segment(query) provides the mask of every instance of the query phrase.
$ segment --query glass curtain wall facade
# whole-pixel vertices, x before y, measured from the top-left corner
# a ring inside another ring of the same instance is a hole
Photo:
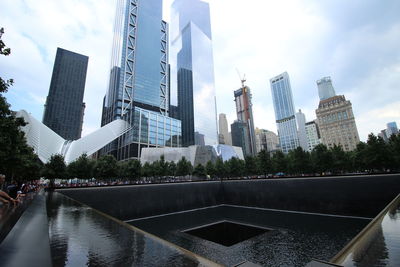
[[[232,145],[237,147],[241,147],[244,155],[250,155],[251,153],[251,149],[249,140],[250,140],[249,136],[249,132],[247,128],[248,127],[246,122],[236,120],[233,124],[231,124]]]
[[[83,55],[72,52],[58,47],[55,60],[49,92],[46,101],[43,118],[43,123],[66,140],[78,140],[81,136],[85,104],[83,101],[88,62],[88,57]]]
[[[170,53],[171,75],[171,103],[178,106],[179,114],[179,118],[182,122],[182,142],[183,146],[197,145],[213,145],[218,143],[215,97],[214,74],[212,43],[210,20],[210,13],[209,4],[199,0],[175,0],[171,8],[171,49]]]
[[[298,147],[299,143],[295,114],[292,92],[289,77],[286,71],[285,72],[269,80],[272,92],[273,102],[280,143],[282,151],[286,153]]]
[[[333,86],[332,83],[331,77],[324,77],[316,82],[318,87],[318,91],[320,100],[324,100],[335,96],[336,94]]]
[[[116,119],[121,118],[129,122],[132,128],[129,132],[102,149],[101,154],[113,154],[119,160],[140,157],[140,150],[135,148],[141,145],[139,138],[139,128],[136,128],[138,118],[137,113],[146,110],[156,113],[168,118],[169,99],[168,74],[168,24],[162,20],[162,0],[118,0],[114,29],[114,34],[109,85],[108,91],[103,101],[102,126]],[[164,136],[161,140],[165,140],[169,136]],[[144,142],[149,146],[153,142]],[[158,143],[165,143],[156,141],[158,147]]]

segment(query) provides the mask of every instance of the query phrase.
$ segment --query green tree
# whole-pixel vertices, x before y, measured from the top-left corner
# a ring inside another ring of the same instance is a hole
[[[274,173],[286,173],[287,171],[287,160],[285,154],[281,151],[276,151],[272,158],[272,168]]]
[[[59,178],[57,179],[62,179],[66,178],[66,167],[67,169],[63,156],[59,154],[54,154],[56,155],[52,155],[48,162],[45,164],[43,172],[43,176],[48,179],[53,180]]]
[[[181,157],[183,158],[177,163],[177,175],[179,176],[183,176],[190,175],[192,173],[193,169],[192,165],[185,157]]]
[[[208,161],[205,168],[206,168],[206,172],[208,176],[209,175],[212,179],[216,174],[216,172],[215,167],[212,161],[210,161],[212,160]]]
[[[258,167],[257,158],[252,156],[246,156],[245,159],[245,171],[246,175],[250,175],[251,176],[257,174],[258,174]]]
[[[230,160],[226,161],[226,168],[229,177],[237,177],[239,178],[244,176],[246,172],[246,163],[242,160],[239,159],[235,157],[232,157]]]
[[[389,167],[393,170],[400,170],[400,134],[396,134],[398,135],[392,135],[389,140],[388,148],[389,154],[392,159],[390,162]]]
[[[314,148],[311,154],[312,162],[314,171],[315,171],[321,174],[328,171],[331,171],[332,158],[332,154],[324,144],[320,144],[315,147]]]
[[[8,178],[17,179],[21,179],[32,178],[31,175],[37,176],[38,170],[41,165],[37,163],[37,158],[34,154],[32,149],[26,144],[26,140],[24,134],[19,128],[26,125],[26,124],[22,118],[16,118],[14,113],[11,111],[10,106],[3,94],[7,92],[9,88],[13,83],[13,79],[3,80],[0,76],[0,155],[0,171],[6,174]],[[7,48],[3,41],[1,39],[4,29],[0,28],[0,55],[8,56],[11,52],[10,48]]]
[[[258,168],[259,170],[264,176],[265,177],[271,172],[272,168],[272,163],[269,152],[263,149],[263,150],[260,151],[257,156],[258,158]]]
[[[226,177],[227,173],[227,171],[224,163],[222,159],[220,158],[219,157],[216,161],[215,166],[215,173],[218,178],[222,178]]]
[[[21,152],[19,157],[18,158],[18,163],[14,164],[14,175],[15,173],[14,179],[17,180],[23,181],[24,180],[33,180],[38,179],[41,177],[41,173],[44,166],[44,165],[33,151],[33,149],[27,145],[24,146],[25,152],[24,150],[20,150]]]
[[[193,173],[193,175],[200,178],[204,178],[206,175],[206,171],[205,167],[201,164],[199,164],[194,168]]]
[[[164,155],[161,155],[158,164],[159,171],[158,172],[160,176],[166,176],[168,173],[169,163],[165,161],[165,159]]]
[[[349,170],[351,167],[349,166],[350,158],[350,154],[346,154],[346,152],[341,148],[343,147],[339,145],[339,146],[335,144],[330,150],[332,154],[332,158],[331,167],[333,173],[342,173]]]
[[[113,155],[104,155],[99,158],[96,163],[94,167],[94,173],[96,177],[97,178],[104,179],[108,179],[116,177],[118,173],[117,164],[117,162]]]
[[[387,146],[382,137],[378,137],[371,133],[368,137],[367,144],[366,152],[365,153],[365,160],[366,166],[369,170],[374,171],[381,171],[385,169],[390,161],[389,152],[388,146]]]
[[[168,168],[168,175],[175,177],[176,175],[177,170],[177,166],[175,162],[171,161],[170,163],[169,161]]]
[[[361,142],[357,144],[356,149],[353,153],[352,161],[353,169],[353,170],[358,171],[364,171],[368,168],[367,165],[366,161],[367,155],[367,144],[363,142]]]
[[[302,149],[301,147],[297,147],[296,149],[289,151],[287,158],[288,160],[288,169],[291,174],[299,175],[302,174],[310,173],[312,168],[311,163],[310,154]]]
[[[141,164],[139,160],[133,159],[131,161],[130,159],[127,163],[126,169],[128,174],[127,177],[130,180],[137,180],[140,178],[141,174]]]
[[[93,173],[94,163],[91,159],[88,158],[86,154],[82,154],[79,158],[72,162],[68,165],[67,170],[68,175],[70,178],[87,179],[93,177]]]
[[[141,170],[142,176],[146,177],[150,177],[153,176],[153,169],[152,165],[148,162],[147,162],[142,166]]]

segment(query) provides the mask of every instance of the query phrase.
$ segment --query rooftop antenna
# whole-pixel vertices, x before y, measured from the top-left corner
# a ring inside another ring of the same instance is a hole
[[[245,86],[246,79],[245,75],[245,73],[242,77],[238,69],[236,67],[236,70],[238,74],[239,78],[241,82],[242,88],[246,87]]]

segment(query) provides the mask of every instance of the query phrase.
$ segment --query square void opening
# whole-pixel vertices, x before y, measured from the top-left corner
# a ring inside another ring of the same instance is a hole
[[[238,243],[269,231],[272,229],[261,228],[253,226],[247,225],[226,221],[222,221],[214,224],[205,225],[205,226],[197,228],[184,231],[185,233],[220,244],[226,246],[231,246]]]

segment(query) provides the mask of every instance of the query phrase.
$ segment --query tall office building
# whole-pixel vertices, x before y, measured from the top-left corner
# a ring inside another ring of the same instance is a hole
[[[125,120],[132,126],[131,130],[117,140],[103,148],[100,154],[113,154],[119,160],[134,158],[139,158],[142,147],[162,147],[167,146],[176,147],[181,145],[181,124],[179,120],[168,117],[169,109],[168,54],[168,24],[162,20],[162,0],[118,0],[115,21],[109,87],[103,102],[102,126],[116,119],[121,118]]]
[[[270,79],[270,84],[272,92],[273,102],[280,143],[281,148],[284,153],[287,153],[291,150],[295,149],[299,146],[299,142],[296,123],[295,112],[292,93],[289,77],[287,71],[281,74]]]
[[[399,133],[399,132],[396,122],[389,122],[391,123],[387,123],[386,133],[388,138],[389,138],[393,135],[395,135]]]
[[[301,112],[301,109],[298,110],[300,111],[296,113],[296,118],[298,130],[298,134],[299,142],[300,145],[304,151],[308,151],[308,146],[306,128],[306,119],[305,114]]]
[[[171,10],[171,55],[170,59],[171,69],[171,103],[176,104],[175,96],[177,93],[177,102],[179,113],[179,117],[182,122],[182,142],[184,146],[195,145],[213,145],[218,143],[215,98],[213,55],[209,4],[199,0],[175,0],[172,5]]]
[[[334,96],[336,95],[332,82],[331,77],[324,77],[316,82],[318,87],[318,91],[320,100],[324,100]]]
[[[245,122],[236,120],[233,124],[231,124],[232,145],[237,147],[241,147],[245,156],[249,156],[252,155],[251,152],[249,133],[248,128],[247,130],[248,124]]]
[[[273,132],[268,130],[255,128],[256,141],[256,145],[257,153],[261,151],[261,150],[265,150],[269,152],[274,152],[278,150],[279,150],[279,139],[277,135]]]
[[[241,89],[234,91],[235,102],[237,115],[237,120],[240,121],[245,122],[247,125],[248,136],[249,140],[247,141],[250,145],[250,155],[256,155],[256,142],[255,138],[254,125],[252,107],[252,96],[249,87],[243,84]]]
[[[311,152],[317,145],[321,143],[320,135],[318,126],[316,122],[317,121],[311,121],[306,123],[305,127],[307,139],[308,151]]]
[[[229,131],[228,133],[228,124],[226,116],[226,114],[222,113],[220,114],[219,115],[219,143],[222,144],[232,145],[231,135]]]
[[[57,50],[52,76],[49,92],[46,101],[43,118],[43,123],[66,140],[78,140],[81,136],[85,105],[83,101],[88,62],[88,57],[83,55],[72,52],[58,47]]]
[[[342,146],[343,150],[348,151],[354,150],[360,141],[352,109],[351,102],[345,99],[346,98],[342,95],[340,96],[336,96],[320,101],[318,109],[316,111],[317,119],[321,137],[321,142],[331,149],[335,144]]]

